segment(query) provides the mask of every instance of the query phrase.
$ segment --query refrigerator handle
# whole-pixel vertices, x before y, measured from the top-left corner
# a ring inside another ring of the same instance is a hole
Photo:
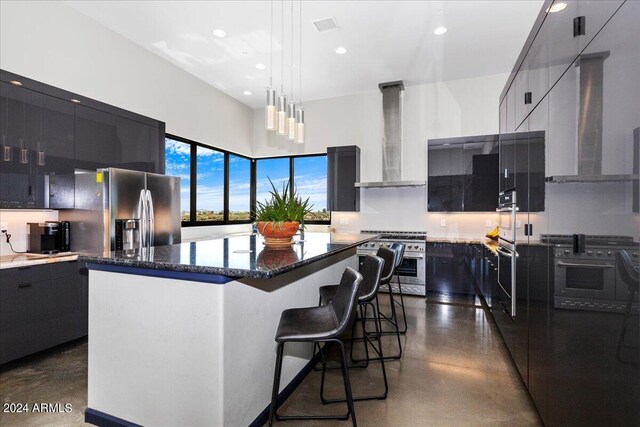
[[[149,227],[148,231],[149,233],[149,246],[154,246],[154,238],[155,232],[154,219],[155,221],[154,213],[154,209],[152,197],[150,190],[146,190],[147,208]]]
[[[140,221],[140,242],[143,248],[147,245],[147,215],[146,196],[144,188],[140,193],[138,205],[138,213]]]

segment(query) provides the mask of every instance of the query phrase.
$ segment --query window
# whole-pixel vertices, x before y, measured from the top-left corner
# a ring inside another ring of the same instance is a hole
[[[251,160],[237,155],[229,154],[228,166],[229,176],[228,182],[229,190],[229,209],[228,222],[245,221],[249,221],[251,218]]]
[[[263,203],[271,198],[269,191],[273,191],[269,179],[273,183],[278,191],[282,191],[283,188],[290,179],[290,157],[280,157],[282,158],[258,159],[256,162],[256,200]]]
[[[196,170],[197,174],[196,181],[196,222],[224,222],[224,153],[219,151],[201,146],[197,146],[196,153]]]
[[[295,190],[303,200],[309,198],[312,212],[305,216],[305,221],[330,221],[330,214],[327,210],[327,155],[319,155],[317,156],[311,156],[293,157],[294,180],[293,178]]]
[[[182,226],[196,226],[252,222],[256,201],[263,202],[270,199],[271,184],[269,178],[280,192],[291,181],[290,192],[296,191],[303,200],[308,197],[313,210],[305,217],[305,221],[311,223],[330,223],[330,214],[327,210],[327,156],[323,154],[254,159],[207,146],[175,136],[167,135],[165,142],[165,174],[181,178],[180,201]]]
[[[165,145],[165,171],[166,175],[181,177],[180,199],[181,203],[181,222],[190,221],[190,216],[191,162],[191,144],[169,138],[166,138]]]

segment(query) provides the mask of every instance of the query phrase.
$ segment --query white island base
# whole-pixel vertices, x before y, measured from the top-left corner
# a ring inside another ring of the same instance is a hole
[[[275,334],[281,312],[288,308],[317,305],[319,286],[338,283],[345,267],[358,268],[354,248],[270,279],[241,279],[221,284],[216,284],[105,271],[90,270],[89,287],[88,412],[120,422],[153,426],[246,426],[251,424],[269,404],[276,356]],[[281,390],[307,365],[312,355],[312,348],[309,344],[286,345],[282,375]]]

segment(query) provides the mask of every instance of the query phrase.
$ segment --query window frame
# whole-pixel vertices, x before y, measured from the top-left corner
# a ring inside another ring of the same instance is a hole
[[[257,164],[257,161],[261,160],[265,160],[281,158],[289,158],[289,180],[290,184],[289,189],[291,197],[295,190],[295,178],[294,161],[296,158],[313,157],[318,157],[323,156],[328,158],[327,153],[311,153],[309,154],[286,155],[276,156],[260,157],[254,159],[254,164]],[[329,220],[323,221],[306,221],[303,223],[313,225],[315,224],[320,225],[330,225],[332,212],[328,210],[329,214]],[[256,182],[254,182],[254,195],[256,188]]]
[[[250,224],[254,222],[255,188],[255,160],[251,157],[227,150],[218,148],[172,134],[166,133],[165,138],[176,140],[190,145],[190,204],[189,221],[181,221],[181,227],[190,227],[239,224]],[[197,221],[197,212],[196,208],[197,204],[197,148],[198,146],[208,149],[217,151],[223,153],[224,157],[223,202],[223,221]],[[251,162],[250,173],[250,216],[249,220],[229,221],[229,154],[246,159]]]
[[[172,134],[166,133],[164,137],[170,139],[189,144],[190,146],[190,204],[189,221],[181,221],[181,227],[215,226],[218,225],[251,224],[255,222],[255,218],[257,183],[257,178],[256,173],[257,161],[270,159],[287,158],[289,162],[289,172],[290,192],[291,196],[295,190],[295,181],[294,160],[297,158],[327,156],[327,153],[314,153],[306,154],[273,156],[254,158],[235,152],[205,144]],[[197,221],[197,148],[198,146],[220,152],[224,154],[224,178],[223,183],[224,187],[223,216],[223,221]],[[249,207],[250,211],[249,220],[243,220],[229,221],[229,158],[230,154],[250,161],[250,200]],[[329,220],[323,221],[305,221],[305,224],[312,224],[330,225],[332,212],[328,210],[329,214]]]

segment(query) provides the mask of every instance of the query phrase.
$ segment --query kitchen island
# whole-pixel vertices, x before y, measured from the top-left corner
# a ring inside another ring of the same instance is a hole
[[[281,312],[287,308],[317,305],[319,286],[338,283],[345,267],[357,268],[356,246],[379,236],[308,232],[294,238],[295,242],[289,250],[265,250],[261,236],[249,235],[148,248],[141,251],[117,251],[98,256],[82,256],[89,269],[89,333],[87,422],[102,425],[110,421],[123,425],[139,424],[144,425],[237,426],[251,424],[269,404],[276,353],[275,334]],[[301,344],[287,346],[282,375],[281,390],[306,368],[312,355],[311,345]]]

